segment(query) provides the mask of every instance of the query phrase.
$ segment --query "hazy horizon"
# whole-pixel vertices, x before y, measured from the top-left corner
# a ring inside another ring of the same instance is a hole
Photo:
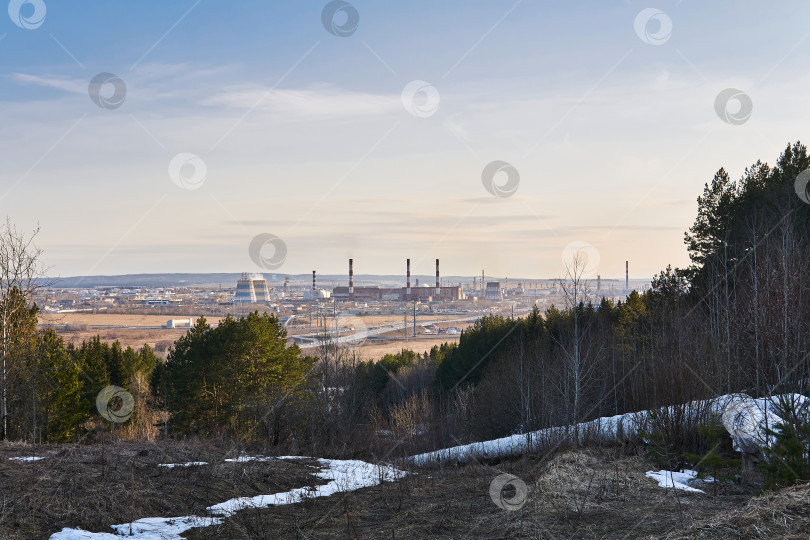
[[[633,279],[649,278],[668,265],[687,266],[683,234],[693,222],[703,185],[723,166],[735,180],[758,158],[771,164],[789,142],[803,139],[808,102],[797,91],[806,79],[808,4],[662,2],[654,7],[633,1],[578,5],[529,1],[382,4],[357,0],[333,13],[336,4],[245,1],[238,5],[186,0],[174,3],[47,5],[47,13],[36,14],[30,4],[17,21],[4,17],[0,32],[5,76],[2,88],[5,164],[0,189],[4,213],[24,231],[42,225],[38,243],[54,276],[189,272],[345,273],[346,258],[354,257],[356,273],[396,275],[410,256],[414,273],[432,274],[433,258],[442,259],[442,274],[562,277],[564,255],[579,247],[589,252],[593,275],[623,276],[626,259]],[[287,255],[262,267],[250,253],[251,241],[263,234],[281,238]],[[514,190],[504,189],[505,171],[489,193],[481,180],[488,163],[509,163],[520,176]],[[722,119],[715,102],[725,89],[739,89],[754,106],[737,122],[733,103]]]

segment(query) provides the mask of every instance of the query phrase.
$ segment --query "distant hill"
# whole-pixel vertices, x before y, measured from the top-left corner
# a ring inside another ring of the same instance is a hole
[[[56,288],[130,287],[216,286],[233,287],[241,277],[241,273],[159,273],[157,274],[138,274],[59,277],[48,278],[49,285]],[[405,281],[405,275],[387,275],[355,274],[354,281],[356,286],[368,285],[403,286]],[[311,284],[311,274],[262,273],[271,285],[282,285],[285,277],[289,277],[291,285]],[[335,284],[348,284],[348,276],[344,274],[317,274],[318,286],[329,287]],[[443,285],[460,283],[472,284],[473,276],[442,276]],[[411,279],[414,287],[418,279],[421,284],[434,285],[435,276],[412,274]],[[509,284],[526,283],[550,283],[553,279],[539,279],[509,278]],[[499,280],[504,282],[505,278],[487,276],[487,280]],[[606,282],[615,280],[602,279]]]

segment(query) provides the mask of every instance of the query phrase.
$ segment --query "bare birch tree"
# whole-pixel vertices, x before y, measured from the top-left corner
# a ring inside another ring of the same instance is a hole
[[[587,255],[576,251],[570,263],[566,263],[566,277],[559,280],[559,286],[567,308],[571,309],[573,326],[572,330],[573,334],[570,352],[565,352],[568,359],[567,368],[572,386],[570,390],[573,399],[572,422],[576,423],[581,421],[580,415],[582,404],[582,388],[586,373],[586,368],[582,353],[582,335],[580,321],[580,304],[585,304],[589,301],[591,292],[590,283],[585,277],[587,262]]]
[[[34,241],[40,230],[38,224],[29,236],[21,231],[7,218],[0,231],[0,416],[0,439],[5,440],[8,436],[8,389],[7,378],[10,359],[9,353],[15,320],[29,308],[35,293],[43,284],[44,269],[40,261],[42,250],[34,246]]]

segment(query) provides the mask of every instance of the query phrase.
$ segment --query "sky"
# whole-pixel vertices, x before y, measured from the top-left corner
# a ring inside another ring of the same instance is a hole
[[[803,139],[810,114],[807,63],[810,46],[810,5],[806,2],[681,2],[489,0],[405,1],[238,1],[194,0],[119,2],[92,0],[10,0],[7,18],[0,13],[0,213],[24,230],[42,227],[36,241],[51,276],[179,272],[343,273],[351,256],[357,273],[400,274],[411,257],[413,274],[432,274],[434,258],[441,258],[443,274],[560,278],[573,253],[585,253],[588,275],[621,277],[629,259],[631,278],[649,278],[669,264],[683,267],[689,263],[682,236],[696,217],[696,198],[721,166],[737,179],[757,159],[772,163],[789,142]]]

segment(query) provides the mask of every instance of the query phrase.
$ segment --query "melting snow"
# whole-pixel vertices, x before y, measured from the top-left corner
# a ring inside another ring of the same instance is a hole
[[[589,422],[574,425],[548,428],[528,433],[513,435],[493,440],[462,445],[412,456],[408,460],[417,465],[426,465],[445,461],[456,462],[465,462],[475,458],[488,458],[518,455],[534,450],[538,450],[556,441],[567,440],[579,445],[588,440],[612,441],[623,440],[635,436],[648,420],[648,410],[607,417],[603,417]],[[810,408],[810,398],[797,394],[754,399],[744,394],[731,394],[705,401],[695,401],[684,404],[687,411],[697,412],[706,409],[722,418],[724,426],[731,436],[736,449],[743,452],[754,453],[774,443],[773,438],[766,435],[765,430],[782,420],[775,412],[780,398],[793,401],[799,409]]]
[[[689,492],[702,493],[706,492],[687,485],[697,479],[697,472],[693,470],[685,470],[677,472],[661,470],[659,471],[650,471],[646,472],[646,477],[655,479],[658,483],[660,487],[667,488],[673,488]]]
[[[256,508],[297,503],[309,498],[320,497],[377,485],[383,482],[399,479],[408,473],[389,466],[379,466],[356,460],[341,460],[317,459],[324,468],[315,475],[330,482],[324,485],[297,488],[289,491],[275,494],[236,498],[208,507],[209,517],[191,516],[164,518],[143,518],[131,523],[110,526],[116,533],[95,533],[77,529],[65,528],[51,536],[50,540],[119,540],[123,537],[139,540],[183,540],[181,534],[190,529],[220,524],[224,518],[246,508]],[[235,458],[228,461],[250,461],[249,459]],[[282,459],[298,459],[292,456],[287,456]],[[260,458],[263,462],[273,458]]]
[[[9,460],[18,461],[28,462],[41,460],[46,458],[42,457],[31,456],[27,457],[10,457]]]
[[[258,508],[276,505],[294,504],[306,499],[331,495],[335,493],[352,491],[384,482],[399,479],[407,473],[387,466],[376,466],[359,460],[338,460],[321,459],[317,460],[326,468],[315,474],[322,479],[331,480],[327,484],[294,489],[290,491],[268,495],[235,498],[207,508],[212,514],[229,516],[244,508]]]
[[[202,466],[208,464],[207,462],[195,461],[194,462],[178,463],[157,464],[160,467],[170,468],[179,467]]]
[[[254,461],[264,462],[269,461],[275,458],[270,457],[261,456],[240,456],[236,458],[228,458],[223,460],[226,462],[233,462],[238,463]]]

